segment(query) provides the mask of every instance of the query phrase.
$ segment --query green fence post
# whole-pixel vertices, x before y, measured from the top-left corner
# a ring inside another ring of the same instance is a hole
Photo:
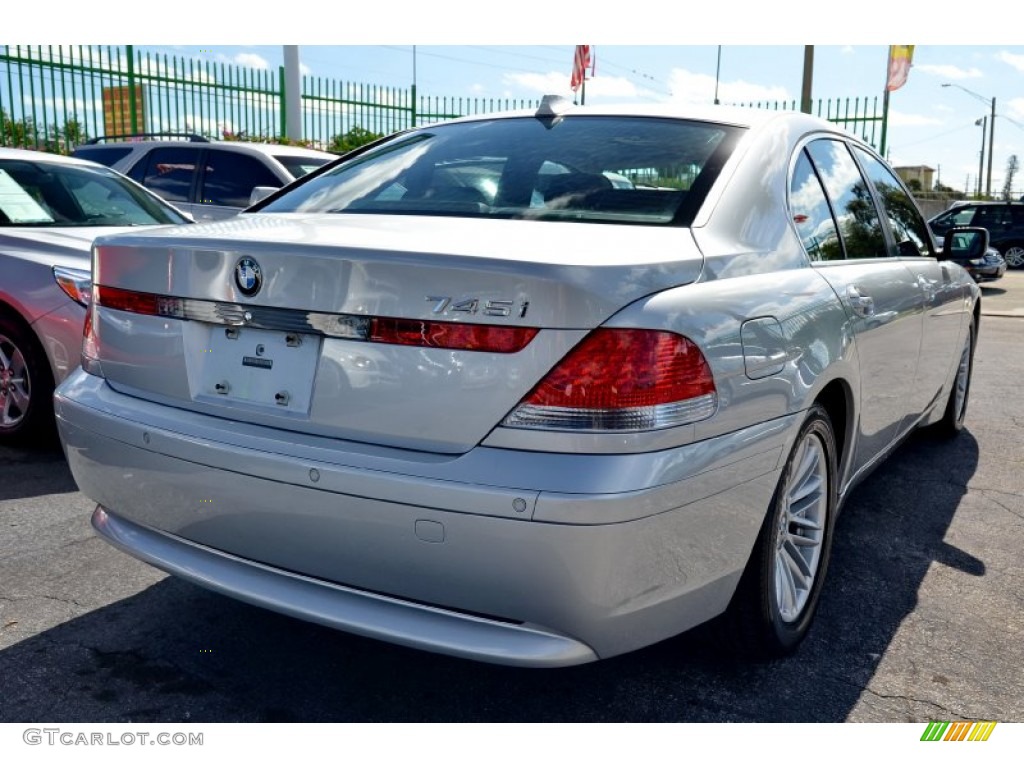
[[[283,65],[278,67],[278,94],[280,114],[279,137],[287,137],[286,89],[285,82],[285,69]]]
[[[128,72],[129,104],[131,131],[134,134],[138,133],[138,121],[136,93],[135,88],[134,45],[126,45],[127,66]]]

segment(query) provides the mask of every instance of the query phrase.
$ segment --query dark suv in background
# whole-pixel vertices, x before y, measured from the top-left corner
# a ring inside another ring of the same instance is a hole
[[[200,221],[228,218],[249,205],[255,187],[281,187],[336,158],[333,153],[293,146],[230,141],[213,141],[197,135],[147,134],[133,137],[100,137],[78,147],[72,154],[76,157],[100,163],[121,172]],[[152,136],[168,136],[162,140]]]
[[[954,206],[934,217],[928,222],[934,236],[942,238],[952,226],[978,226],[986,228],[990,233],[990,245],[1001,253],[1008,267],[1015,268],[1024,267],[1024,202],[969,202]]]

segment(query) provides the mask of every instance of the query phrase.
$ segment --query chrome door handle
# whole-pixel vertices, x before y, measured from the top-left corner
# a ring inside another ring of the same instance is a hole
[[[856,286],[850,285],[847,289],[847,298],[854,313],[862,317],[868,317],[874,314],[875,308],[873,297],[863,295]]]

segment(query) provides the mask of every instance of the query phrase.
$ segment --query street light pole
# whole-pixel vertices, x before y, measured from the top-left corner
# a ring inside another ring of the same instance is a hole
[[[992,190],[992,165],[994,153],[994,131],[996,112],[996,98],[992,96],[991,103],[991,114],[989,122],[989,149],[987,175],[986,188],[987,186],[986,196],[991,200]]]
[[[986,197],[991,198],[992,166],[994,151],[994,131],[996,112],[996,97],[987,98],[965,87],[955,83],[943,83],[940,87],[954,87],[964,91],[973,97],[985,103],[990,103],[989,136],[988,161],[988,168],[986,186]]]
[[[974,125],[981,125],[982,129],[981,136],[981,149],[979,157],[979,174],[977,180],[977,197],[980,198],[982,191],[982,178],[984,165],[986,134],[986,128],[988,120],[988,116],[984,116],[976,121]]]

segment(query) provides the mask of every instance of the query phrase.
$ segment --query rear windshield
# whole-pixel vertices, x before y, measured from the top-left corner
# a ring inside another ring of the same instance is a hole
[[[310,157],[295,155],[274,155],[275,159],[283,165],[290,175],[294,178],[299,178],[319,168],[327,163],[332,158],[326,158]]]
[[[740,129],[711,123],[655,118],[578,116],[552,120],[532,118],[493,119],[436,126],[402,135],[309,180],[261,209],[267,212],[376,213],[419,215],[441,215],[654,224],[688,224],[736,141]]]
[[[100,163],[111,167],[120,160],[130,154],[133,150],[133,146],[84,146],[76,149],[72,154],[74,157]]]
[[[62,227],[73,226],[127,226],[186,223],[187,219],[155,197],[118,174],[104,167],[90,167],[21,160],[0,160],[0,226]]]

